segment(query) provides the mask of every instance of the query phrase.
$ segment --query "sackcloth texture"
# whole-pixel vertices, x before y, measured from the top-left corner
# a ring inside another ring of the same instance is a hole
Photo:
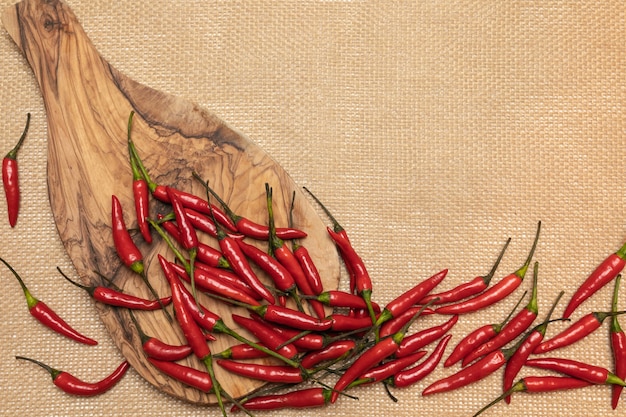
[[[138,82],[199,104],[242,132],[280,163],[298,184],[313,189],[344,225],[373,276],[374,298],[382,305],[423,278],[448,267],[445,289],[487,272],[508,236],[513,239],[494,280],[520,267],[527,255],[539,220],[543,227],[535,258],[539,263],[539,317],[543,317],[561,289],[566,293],[561,307],[591,270],[626,241],[626,120],[624,104],[626,99],[626,13],[623,2],[567,1],[249,1],[140,1],[66,0],[101,55],[117,69]],[[73,276],[73,267],[61,244],[50,209],[46,180],[47,130],[45,109],[32,71],[4,29],[0,35],[0,150],[7,153],[21,133],[27,112],[32,112],[31,130],[19,155],[23,207],[16,228],[9,228],[4,200],[0,206],[1,255],[23,275],[33,292],[83,332],[101,342],[89,349],[45,330],[28,315],[21,290],[6,268],[0,271],[0,416],[218,416],[218,408],[196,406],[163,394],[131,369],[119,385],[103,396],[79,399],[58,391],[44,371],[13,356],[27,355],[91,381],[107,374],[123,359],[98,317],[92,299],[58,277],[56,266]],[[421,391],[430,383],[457,370],[440,368],[413,387],[392,390],[398,401],[391,401],[380,384],[353,390],[357,399],[343,398],[328,408],[258,413],[270,416],[469,416],[501,393],[501,372],[455,392],[422,398]],[[600,386],[565,392],[515,395],[510,406],[499,404],[485,415],[534,416],[623,415],[626,403],[611,411],[609,388]],[[557,354],[613,369],[607,324],[583,341]],[[480,325],[499,322],[532,282],[528,278],[510,298],[479,313],[461,316],[447,352],[466,334]],[[609,284],[574,314],[573,320],[590,311],[609,311],[613,286]],[[0,0],[1,9],[13,6],[12,0]],[[626,291],[621,291],[620,307],[626,306]],[[549,335],[566,326],[554,323]],[[541,374],[526,368],[521,375]],[[339,286],[346,290],[345,274]],[[433,325],[443,318],[428,318]]]

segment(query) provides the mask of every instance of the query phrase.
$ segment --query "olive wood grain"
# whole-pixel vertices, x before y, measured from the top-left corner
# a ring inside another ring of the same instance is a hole
[[[320,269],[326,288],[336,288],[339,277],[339,264],[336,251],[328,238],[324,223],[285,171],[261,149],[211,113],[189,102],[160,92],[133,81],[116,70],[101,57],[68,7],[60,1],[25,0],[4,11],[2,22],[33,70],[44,100],[48,122],[48,179],[49,199],[60,238],[82,281],[90,285],[103,284],[94,271],[99,271],[128,292],[150,298],[151,294],[139,278],[121,263],[114,249],[111,233],[111,196],[116,195],[124,207],[127,227],[135,227],[127,144],[127,120],[132,109],[136,112],[132,135],[139,153],[155,181],[204,196],[204,189],[191,175],[194,170],[211,183],[237,213],[262,222],[266,218],[265,182],[274,187],[274,209],[278,225],[286,225],[292,194],[296,190],[295,226],[307,232],[306,244]],[[96,303],[97,311],[115,343],[137,372],[159,389],[176,397],[198,404],[214,404],[214,397],[183,385],[159,372],[145,360],[140,341],[126,309],[111,308]],[[169,295],[169,288],[156,260],[157,252],[173,258],[166,245],[158,239],[148,246],[138,235],[136,240],[145,256],[148,278],[159,295]],[[171,343],[182,343],[184,338],[179,329],[170,324],[162,311],[136,313],[146,333]],[[236,377],[216,367],[217,376],[226,391],[237,398],[261,387],[261,382]],[[232,309],[217,303],[201,294],[201,299],[230,325]],[[218,340],[210,343],[212,351],[217,352],[233,344],[233,340],[218,336]],[[152,201],[151,212],[170,212],[169,207]],[[185,363],[202,369],[202,363],[193,357]]]

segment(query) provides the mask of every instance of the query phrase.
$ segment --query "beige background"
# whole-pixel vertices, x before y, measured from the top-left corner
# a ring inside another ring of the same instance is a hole
[[[536,258],[540,263],[540,313],[541,317],[561,289],[569,296],[596,264],[624,242],[626,229],[626,170],[625,110],[626,22],[623,2],[567,1],[344,2],[340,1],[179,1],[173,2],[67,0],[98,49],[113,66],[142,83],[201,104],[250,137],[285,167],[297,183],[312,188],[341,219],[374,276],[374,298],[383,304],[419,280],[443,268],[451,269],[445,288],[487,272],[505,239],[512,236],[512,243],[496,279],[520,266],[529,249],[538,219],[544,223]],[[1,255],[21,273],[34,294],[44,300],[79,329],[101,341],[97,347],[80,346],[45,330],[28,316],[20,288],[7,270],[0,271],[0,415],[58,416],[69,415],[128,416],[146,415],[181,416],[219,415],[218,410],[193,406],[161,394],[132,371],[113,391],[97,398],[73,398],[58,391],[41,369],[13,359],[16,354],[34,357],[86,379],[102,378],[122,360],[86,294],[62,282],[54,267],[73,272],[58,238],[48,204],[46,181],[46,114],[30,69],[4,30],[0,36],[0,152],[7,152],[21,133],[27,111],[33,115],[30,133],[19,155],[23,196],[19,222],[14,230],[0,220]],[[412,388],[393,391],[400,401],[392,403],[380,386],[357,390],[358,401],[343,399],[325,410],[268,412],[273,416],[310,415],[470,415],[499,393],[501,373],[457,392],[421,398],[423,387],[452,370],[441,369]],[[489,415],[622,415],[626,404],[612,413],[606,386],[564,393],[516,396],[510,406],[500,405]],[[558,354],[611,368],[606,325],[593,336]],[[500,320],[530,283],[529,279],[513,297],[481,313],[464,316],[453,330],[452,344],[479,325]],[[610,308],[610,285],[575,314]],[[626,305],[626,291],[622,291],[621,306]],[[14,2],[1,0],[2,9]],[[3,201],[0,216],[7,216]]]

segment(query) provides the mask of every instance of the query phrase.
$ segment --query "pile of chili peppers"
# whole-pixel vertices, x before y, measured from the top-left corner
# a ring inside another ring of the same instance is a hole
[[[114,194],[111,198],[112,242],[122,262],[147,286],[154,298],[146,299],[122,292],[114,283],[92,287],[77,284],[59,270],[64,277],[87,292],[98,302],[129,310],[148,362],[162,373],[200,391],[213,393],[224,416],[229,401],[233,412],[326,406],[344,398],[354,398],[355,387],[382,382],[393,400],[390,389],[414,385],[438,369],[459,368],[425,386],[421,395],[426,396],[460,389],[503,369],[502,393],[476,415],[519,392],[545,392],[586,387],[592,385],[608,385],[612,391],[611,407],[617,409],[626,374],[626,336],[619,323],[618,295],[621,272],[626,263],[626,244],[600,264],[572,296],[561,316],[553,317],[563,292],[554,301],[549,313],[540,319],[538,308],[539,263],[532,261],[542,227],[539,222],[533,244],[521,268],[490,284],[510,240],[504,245],[490,272],[450,289],[437,291],[448,273],[446,269],[420,281],[384,306],[375,301],[372,282],[363,258],[356,251],[345,229],[313,194],[305,189],[329,218],[328,232],[349,275],[349,291],[323,288],[323,280],[306,247],[306,233],[289,224],[276,227],[273,214],[273,188],[266,183],[267,211],[257,220],[238,216],[197,173],[193,175],[206,189],[206,196],[197,196],[180,189],[154,183],[131,140],[133,112],[128,121],[128,150],[135,203],[133,215],[127,214]],[[455,324],[466,314],[474,313],[497,303],[504,303],[522,284],[532,265],[532,286],[527,304],[518,310],[526,292],[502,322],[481,326],[462,337],[446,356]],[[544,354],[578,342],[600,328],[607,318],[614,363],[605,367],[568,358]],[[113,387],[130,368],[126,360],[101,382],[87,382],[36,360],[19,356],[48,370],[58,388],[73,395],[97,395]],[[30,293],[22,279],[7,261],[0,259],[19,281],[31,314],[45,326],[78,342],[92,344],[98,343],[78,332]],[[173,346],[145,333],[132,311],[165,310],[170,325],[180,327],[187,343]],[[159,297],[150,284],[137,238],[152,244],[154,232],[168,244],[169,252],[157,255],[163,277],[169,285],[170,294]],[[549,323],[568,320],[585,301],[613,281],[612,311],[584,313],[559,333],[546,339]],[[267,382],[263,388],[243,398],[234,398],[224,390],[214,374],[215,366],[242,377]],[[231,319],[251,336],[235,333],[209,306],[198,301],[198,291],[210,295],[211,301],[244,308],[248,315],[232,314]],[[20,191],[12,179],[7,191],[11,227],[15,222]],[[222,352],[211,351],[211,341],[217,333],[228,335],[238,342]],[[11,175],[15,175],[15,155],[27,132],[28,122],[21,139],[8,156]],[[423,316],[442,317],[437,325],[413,329]],[[179,362],[194,354],[202,365],[201,370]],[[151,198],[160,202],[171,212],[151,213]],[[131,233],[124,220],[133,217],[138,233]],[[536,368],[553,374],[532,374]],[[258,358],[271,358],[275,361],[259,363]],[[214,246],[205,242],[207,236],[214,240]]]

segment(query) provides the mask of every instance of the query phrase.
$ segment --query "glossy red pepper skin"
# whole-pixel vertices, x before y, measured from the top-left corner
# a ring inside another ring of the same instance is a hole
[[[365,330],[369,329],[372,325],[372,320],[368,317],[351,317],[339,314],[332,314],[328,317],[332,320],[331,330],[337,332],[354,331],[362,329]]]
[[[294,246],[293,253],[298,261],[308,280],[314,294],[321,294],[324,290],[322,280],[319,271],[314,262],[307,248],[298,244]],[[277,230],[277,237],[278,235],[278,228]]]
[[[114,387],[123,377],[126,373],[130,366],[128,362],[124,361],[109,375],[105,378],[95,383],[87,382],[79,379],[70,373],[52,368],[41,362],[28,358],[20,356],[16,356],[16,358],[29,361],[35,363],[48,371],[52,377],[54,385],[55,385],[64,392],[72,395],[89,397],[102,394]]]
[[[328,290],[316,295],[315,299],[325,305],[332,307],[356,309],[365,309],[368,307],[362,297],[340,290]],[[374,301],[372,304],[375,310],[380,311],[380,307]]]
[[[617,314],[611,317],[610,333],[611,351],[612,352],[614,367],[614,373],[621,379],[626,379],[626,335],[619,323]],[[623,388],[617,384],[612,387],[612,394],[611,405],[613,409],[617,408]],[[621,274],[615,279],[615,284],[612,303],[612,313],[617,313],[619,287],[621,280]]]
[[[158,300],[150,300],[119,292],[107,287],[98,286],[93,288],[92,296],[95,300],[107,305],[132,309],[148,311],[158,310],[171,303],[171,296],[163,297]]]
[[[321,320],[299,311],[286,307],[275,305],[264,305],[253,309],[258,314],[266,321],[277,324],[304,331],[324,332],[330,329],[333,323],[332,318]]]
[[[266,322],[266,324],[270,325],[273,331],[274,331],[286,340],[290,340],[294,339],[292,342],[295,346],[301,350],[309,351],[323,349],[326,343],[326,337],[321,334],[309,332],[277,325],[273,325]],[[261,316],[253,315],[252,318],[257,317],[262,320]]]
[[[226,359],[241,360],[254,359],[265,358],[269,356],[266,353],[260,350],[246,344],[237,344],[230,347],[221,352],[213,355],[216,358]]]
[[[208,274],[208,275],[224,282],[244,293],[253,299],[258,301],[262,300],[262,297],[254,291],[233,272],[227,269],[212,266],[196,261],[196,268],[204,271],[200,274]]]
[[[401,358],[411,354],[419,350],[442,337],[458,322],[458,316],[454,315],[448,319],[445,323],[426,329],[417,332],[404,338],[395,354],[396,358]]]
[[[543,340],[544,335],[540,330],[535,330],[528,335],[528,336],[520,345],[516,351],[507,362],[505,368],[503,379],[503,393],[511,389],[519,372],[524,365],[536,346]],[[510,403],[510,395],[505,397],[506,404]]]
[[[616,375],[612,373],[605,368],[570,359],[560,358],[534,358],[526,361],[525,365],[531,367],[554,371],[589,382],[593,384],[613,384],[622,386],[626,385],[624,381]]]
[[[20,138],[14,148],[7,153],[3,159],[2,164],[2,177],[6,200],[7,204],[8,220],[11,227],[15,226],[17,222],[20,205],[20,200],[19,175],[17,159],[17,154],[23,143],[29,128],[31,115],[28,112],[25,128]]]
[[[587,314],[558,334],[544,341],[534,349],[534,354],[540,354],[555,350],[572,344],[582,339],[592,333],[600,327],[605,319],[610,316],[610,313],[596,312]]]
[[[216,361],[221,367],[230,372],[238,375],[267,382],[291,384],[297,384],[301,382],[305,379],[301,369],[283,365],[266,365],[248,362],[239,362],[231,360],[219,359]]]
[[[149,362],[163,373],[185,384],[204,392],[210,392],[213,388],[213,383],[210,375],[206,372],[170,361],[160,360],[152,357],[148,357]]]
[[[476,382],[483,379],[496,371],[504,365],[507,359],[505,355],[500,349],[489,354],[454,374],[434,382],[423,390],[422,394],[423,396],[452,391]]]
[[[576,308],[595,293],[610,282],[615,279],[617,275],[621,272],[626,264],[626,244],[616,252],[608,256],[586,279],[573,295],[565,309],[563,315],[564,318],[569,318]]]
[[[383,381],[395,375],[406,368],[413,365],[427,354],[426,350],[422,350],[412,354],[399,358],[388,361],[383,364],[370,369],[359,377],[353,384],[368,384]]]
[[[128,137],[128,144],[130,159],[130,164],[133,177],[133,181],[132,185],[135,207],[136,219],[140,232],[147,243],[152,243],[152,238],[149,224],[147,220],[149,217],[149,198],[150,192],[148,184],[142,173],[133,150],[131,134],[134,111],[131,111],[128,121],[127,133]]]
[[[331,390],[319,387],[302,389],[282,394],[271,394],[254,397],[244,403],[244,407],[248,410],[274,410],[286,408],[297,408],[295,409],[306,408],[321,407],[329,403]],[[231,411],[236,411],[240,408],[234,405]]]
[[[266,252],[255,246],[239,240],[237,242],[242,252],[258,266],[269,275],[275,285],[280,291],[287,292],[295,291],[296,283],[290,272],[279,262],[273,257]]]
[[[435,314],[433,309],[429,308],[415,307],[411,307],[403,313],[398,316],[383,323],[380,328],[379,335],[380,339],[396,333],[418,313],[421,311],[420,315],[423,316]]]
[[[138,274],[143,274],[144,270],[143,255],[135,244],[127,229],[123,216],[122,207],[118,198],[114,194],[112,197],[112,210],[111,214],[112,218],[112,232],[115,248],[120,258],[125,265]]]
[[[440,362],[442,358],[448,343],[452,336],[453,335],[445,335],[439,342],[429,357],[421,363],[413,367],[406,370],[402,370],[395,374],[389,381],[393,386],[401,388],[417,383],[432,373]]]
[[[293,359],[298,353],[297,348],[292,344],[288,344],[284,345],[285,339],[272,330],[271,327],[263,323],[263,322],[241,316],[233,313],[231,317],[234,322],[250,331],[263,345],[289,359]]]
[[[352,340],[347,339],[345,340],[339,340],[331,343],[319,350],[310,352],[303,356],[301,362],[301,366],[306,369],[312,369],[321,363],[326,361],[337,360],[346,356],[351,353],[356,346],[356,343]]]

